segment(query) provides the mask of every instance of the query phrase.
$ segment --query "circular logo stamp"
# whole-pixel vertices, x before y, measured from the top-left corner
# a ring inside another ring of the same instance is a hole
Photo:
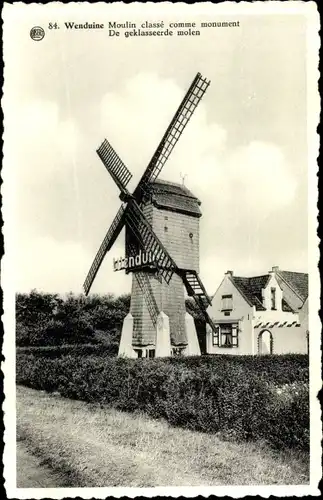
[[[30,31],[30,37],[35,41],[39,41],[43,39],[45,35],[45,32],[43,28],[38,26],[34,26]]]

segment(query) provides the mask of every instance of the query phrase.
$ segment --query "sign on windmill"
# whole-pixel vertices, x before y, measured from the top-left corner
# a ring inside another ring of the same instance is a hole
[[[121,231],[125,226],[125,257],[113,262],[114,269],[132,273],[132,286],[130,310],[123,323],[119,352],[119,356],[140,357],[169,356],[173,354],[196,355],[201,354],[193,318],[186,312],[184,288],[195,301],[206,320],[215,332],[215,327],[205,308],[211,303],[199,275],[199,235],[200,201],[182,184],[173,183],[157,179],[162,169],[210,83],[198,73],[195,77],[133,193],[128,192],[127,186],[132,176],[109,142],[105,139],[96,152],[120,190],[121,205],[97,253],[83,286],[87,296],[104,257],[113,245]]]

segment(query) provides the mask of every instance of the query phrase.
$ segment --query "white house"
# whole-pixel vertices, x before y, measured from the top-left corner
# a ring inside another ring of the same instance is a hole
[[[210,354],[259,354],[308,353],[308,275],[304,273],[284,271],[274,266],[269,273],[261,276],[251,277],[236,277],[232,271],[228,271],[212,299],[212,305],[207,309],[216,326],[216,332],[212,331],[208,324],[207,328],[206,351]]]

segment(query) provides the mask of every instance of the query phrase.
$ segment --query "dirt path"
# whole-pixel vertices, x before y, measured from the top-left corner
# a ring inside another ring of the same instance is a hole
[[[27,446],[22,440],[17,443],[17,488],[51,488],[64,487],[68,486],[65,479],[59,474],[44,465],[40,459],[31,453]]]
[[[18,456],[18,479],[20,487],[39,486],[39,484],[68,478],[70,487],[111,487],[196,486],[278,484],[306,484],[308,480],[308,462],[294,456],[277,454],[261,444],[224,442],[214,435],[208,435],[188,430],[170,427],[166,422],[153,420],[143,415],[127,414],[113,409],[62,398],[58,396],[20,386],[17,389],[17,433],[25,447]],[[43,462],[29,456],[30,450],[37,450],[37,455]],[[50,465],[57,472],[53,473],[46,467]]]

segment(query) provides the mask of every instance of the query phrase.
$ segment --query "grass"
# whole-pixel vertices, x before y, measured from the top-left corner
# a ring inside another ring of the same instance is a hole
[[[18,439],[17,446],[17,487],[20,488],[46,488],[69,487],[68,477],[63,474],[58,472],[47,466],[46,461],[32,453],[30,451],[24,440]]]
[[[257,485],[266,485],[309,484],[309,460],[307,455],[290,451],[282,453],[274,452],[261,443],[236,443],[223,441],[216,436],[170,427],[166,422],[149,419],[147,416],[126,414],[110,408],[101,408],[97,405],[66,399],[21,386],[17,386],[17,434],[28,449],[41,458],[42,462],[67,478],[70,487],[84,487],[124,486],[131,487],[176,486]]]

